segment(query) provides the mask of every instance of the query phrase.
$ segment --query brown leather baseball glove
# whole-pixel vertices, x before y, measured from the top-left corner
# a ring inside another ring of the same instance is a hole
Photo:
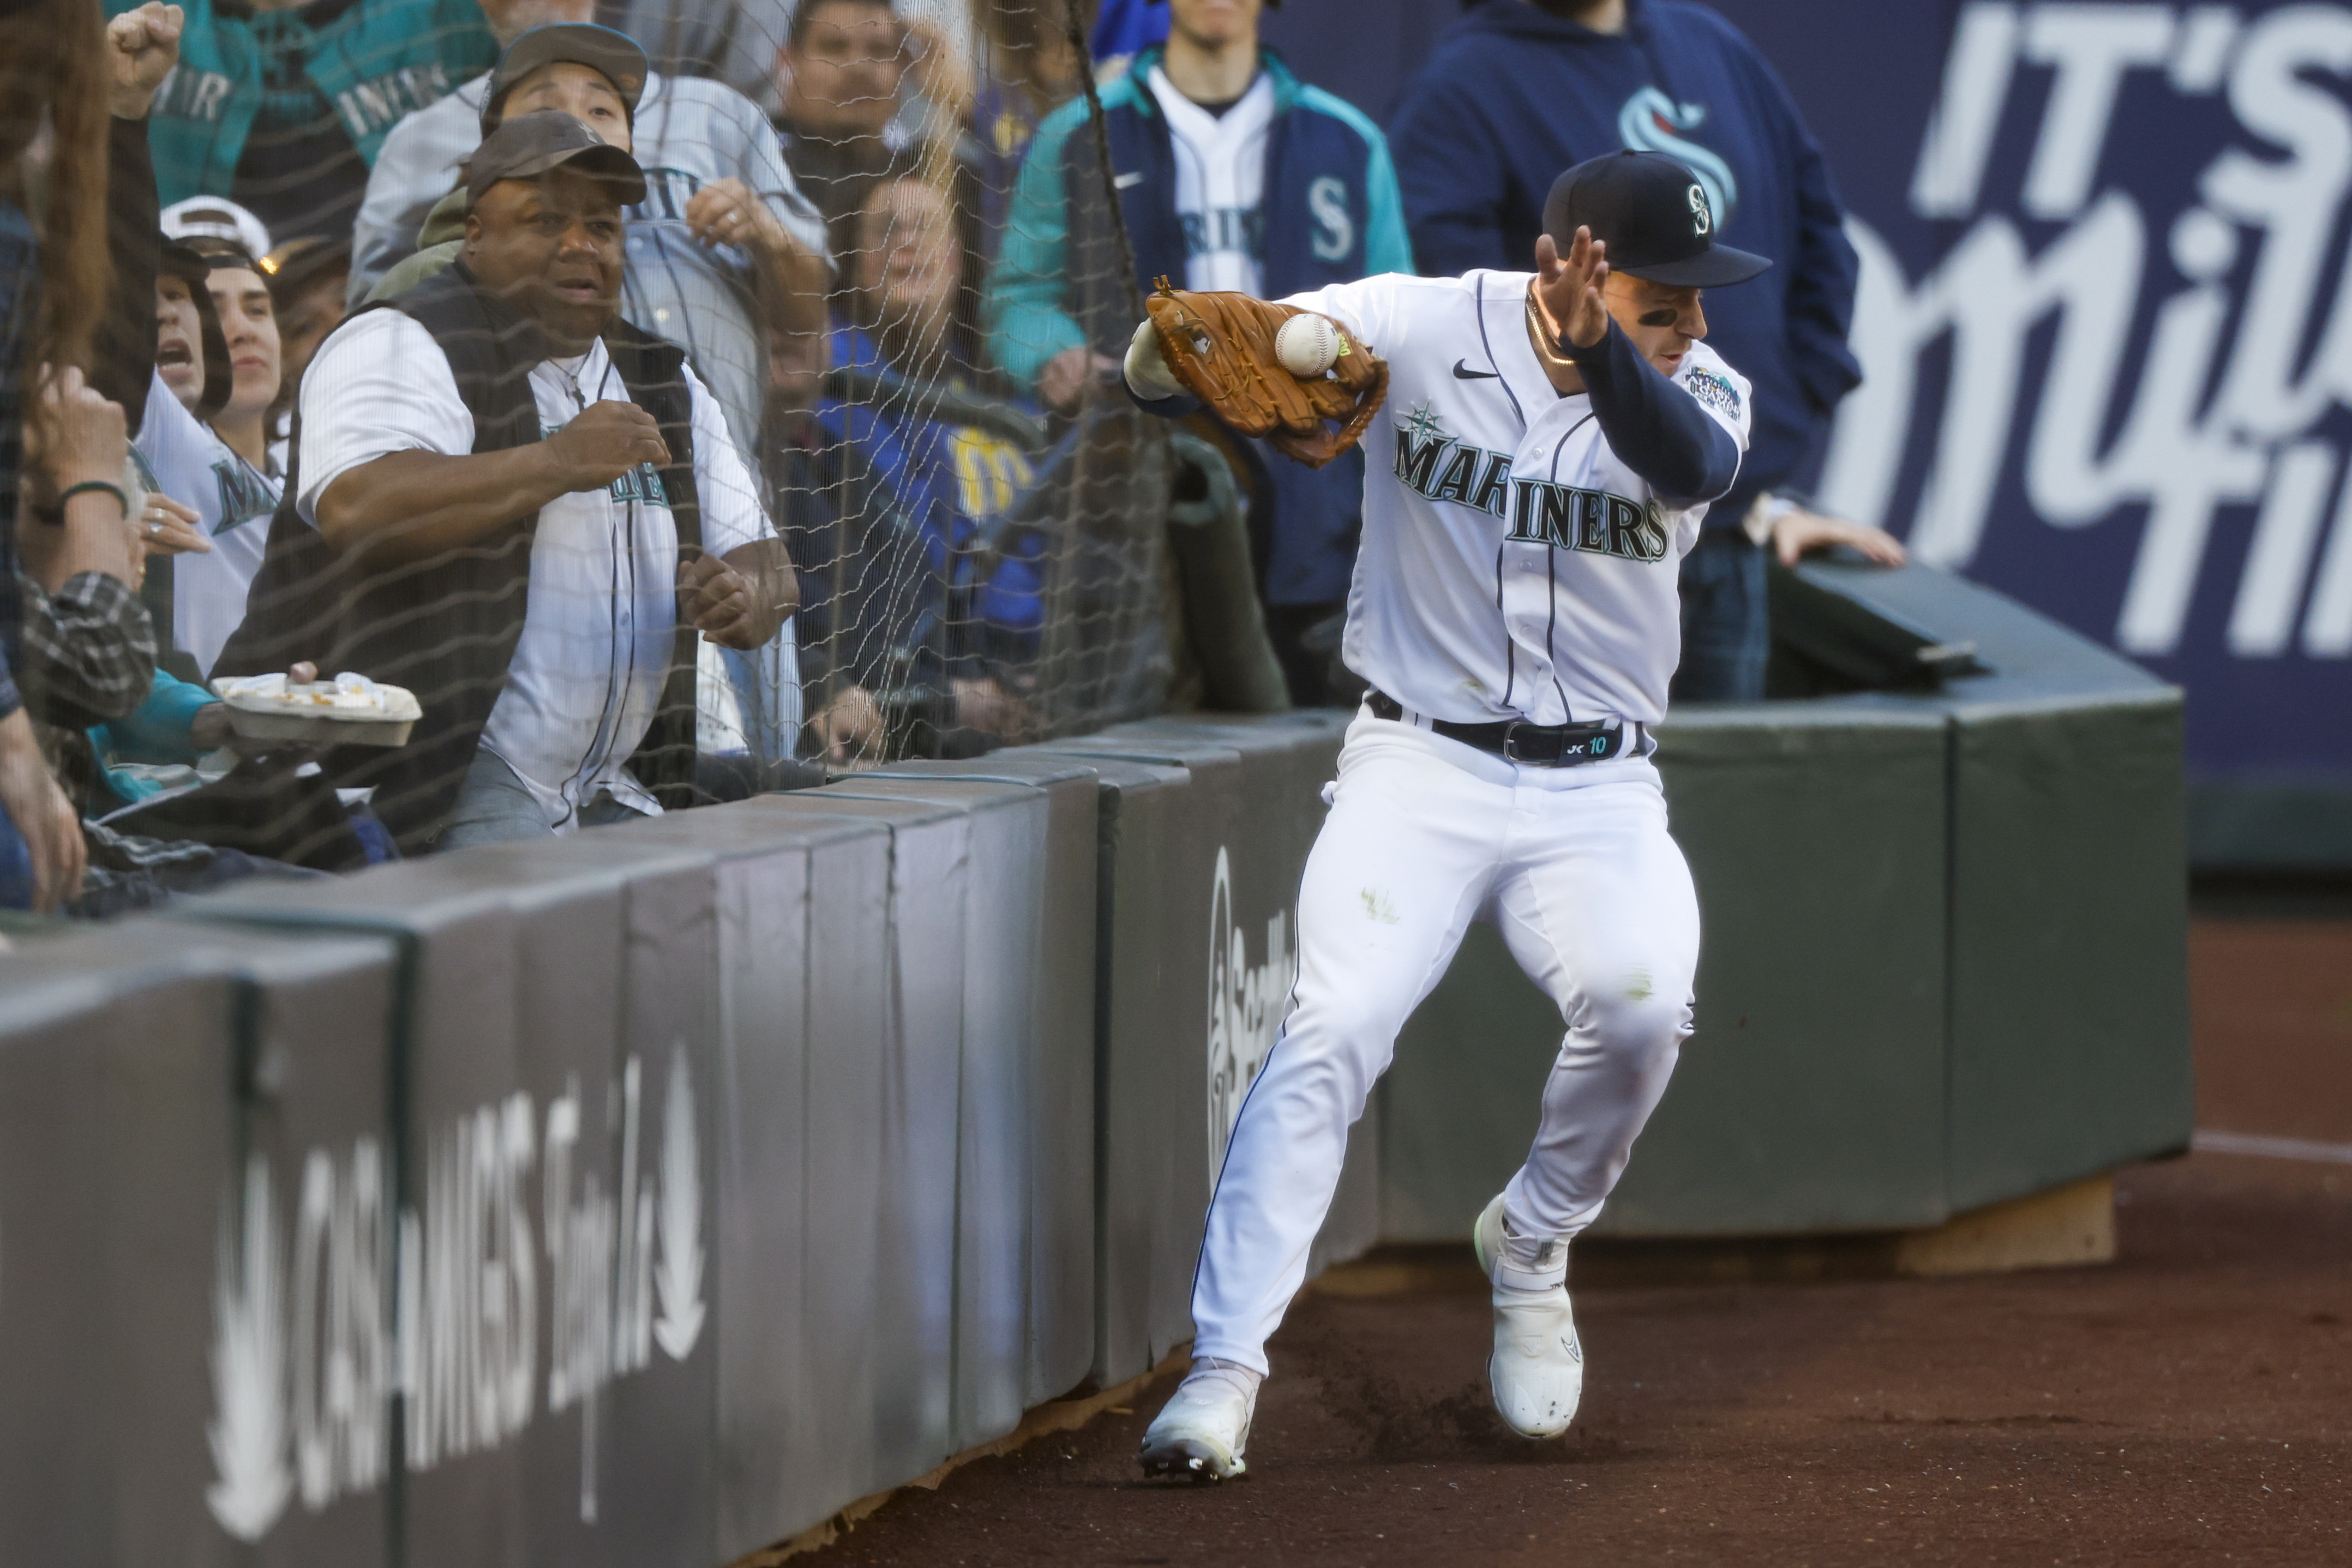
[[[1304,311],[1236,292],[1197,292],[1174,290],[1162,277],[1146,306],[1170,373],[1236,431],[1268,439],[1280,452],[1318,468],[1354,445],[1375,416],[1388,389],[1389,371],[1384,361],[1341,329],[1339,357],[1324,375],[1301,381],[1283,366],[1276,351],[1276,336],[1285,320]]]

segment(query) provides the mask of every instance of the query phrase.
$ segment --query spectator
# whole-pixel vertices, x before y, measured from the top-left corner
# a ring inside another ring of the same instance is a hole
[[[1433,274],[1521,267],[1541,228],[1541,204],[1558,170],[1620,147],[1668,153],[1690,166],[1725,242],[1770,257],[1777,265],[1753,285],[1709,300],[1710,344],[1754,383],[1754,437],[1735,489],[1710,508],[1701,541],[1683,564],[1684,656],[1674,695],[1699,700],[1760,699],[1769,644],[1762,541],[1769,538],[1784,559],[1828,543],[1852,544],[1876,560],[1900,561],[1902,548],[1887,534],[1811,514],[1790,491],[1821,447],[1836,404],[1860,378],[1845,342],[1858,267],[1829,170],[1783,86],[1749,43],[1715,11],[1685,0],[1495,0],[1455,23],[1407,91],[1391,127],[1415,254]]]
[[[826,224],[837,268],[847,274],[851,221],[872,188],[911,145],[912,138],[898,120],[900,90],[908,65],[908,37],[889,0],[800,0],[775,60],[775,82],[781,110],[776,122],[787,163]]]
[[[1394,176],[1380,131],[1341,99],[1301,83],[1257,41],[1258,0],[1171,0],[1168,43],[1143,48],[1126,75],[1100,93],[1116,181],[1138,277],[1127,277],[1108,224],[1085,103],[1074,100],[1045,119],[1029,150],[987,299],[991,352],[1016,383],[1055,409],[1074,410],[1089,385],[1115,372],[1135,322],[1132,288],[1164,276],[1191,287],[1277,297],[1412,267]],[[1328,660],[1307,635],[1342,612],[1360,528],[1361,455],[1353,452],[1321,470],[1265,460],[1261,447],[1236,442],[1254,472],[1267,625],[1297,703],[1327,701]]]
[[[644,157],[648,195],[630,217],[623,316],[685,349],[719,402],[738,446],[748,450],[758,431],[763,378],[763,318],[790,329],[817,329],[830,277],[823,227],[786,168],[774,133],[750,101],[720,83],[649,72],[642,50],[623,34],[584,23],[566,22],[530,29],[514,38],[495,70],[406,121],[387,141],[357,233],[352,286],[354,295],[381,298],[456,253],[466,203],[457,167],[506,114],[551,109],[572,112],[609,142]],[[394,282],[390,270],[421,243],[447,247],[415,261]]]
[[[1005,224],[1021,163],[1044,116],[1078,94],[1084,58],[1070,42],[1066,21],[1067,0],[986,0],[981,18],[986,45],[985,65],[969,117],[970,135],[966,155],[977,193],[977,225],[985,258],[992,262]]]
[[[955,345],[954,312],[963,265],[955,214],[945,193],[920,175],[901,172],[871,188],[856,221],[853,322],[835,333],[830,350],[838,393],[818,404],[814,423],[830,458],[820,493],[845,496],[838,512],[793,539],[810,577],[802,665],[814,743],[836,762],[907,751],[967,752],[1025,737],[1030,726],[1024,674],[1037,655],[1046,563],[1042,534],[1004,525],[1035,478],[1017,434],[1034,416],[975,393]]]
[[[155,380],[133,447],[145,467],[151,494],[145,525],[151,548],[172,551],[171,591],[158,616],[158,644],[186,653],[193,664],[180,675],[200,681],[208,676],[222,647],[244,617],[248,589],[259,564],[284,481],[285,443],[275,439],[270,413],[281,393],[280,346],[272,298],[254,259],[227,241],[207,240],[169,246],[156,285],[158,329]],[[207,316],[217,322],[231,380],[216,407],[205,408],[205,322]]]
[[[1144,48],[1164,43],[1170,34],[1169,12],[1164,0],[1100,0],[1088,37],[1088,47],[1101,75],[1108,78],[1128,70]]]
[[[546,835],[690,804],[695,758],[696,635],[745,651],[767,644],[794,607],[792,577],[717,405],[676,348],[618,318],[625,207],[646,195],[639,165],[566,113],[547,110],[507,118],[471,158],[463,261],[385,304],[356,313],[326,340],[301,387],[292,470],[245,623],[223,656],[224,670],[267,670],[315,648],[326,667],[356,670],[414,689],[425,714],[407,746],[355,761],[330,757],[339,786],[376,786],[375,809],[405,852]]]
[[[119,607],[110,573],[129,571],[123,408],[86,385],[78,366],[91,361],[94,339],[138,337],[120,317],[123,288],[111,290],[104,191],[147,194],[152,228],[152,180],[145,164],[144,115],[155,87],[176,57],[179,9],[153,5],[113,20],[101,34],[85,0],[35,0],[0,15],[0,853],[16,877],[5,901],[46,911],[75,897],[82,887],[88,851],[71,803],[52,777],[19,676],[29,676],[27,624],[37,645],[48,643],[46,591],[36,583],[33,622],[20,595],[19,517],[37,529],[32,558],[63,593]],[[46,367],[58,367],[32,412],[33,434],[47,461],[37,477],[26,468],[24,390]],[[46,130],[45,199],[37,209],[28,195],[32,146]],[[61,498],[47,520],[31,520],[28,489]],[[141,290],[147,287],[135,266],[123,268]],[[125,635],[141,628],[122,616]]]
[[[349,233],[373,164],[387,134],[403,115],[428,105],[492,62],[497,48],[474,0],[313,0],[297,5],[269,0],[190,0],[178,69],[156,107],[152,131],[159,184],[170,203],[201,193],[232,198],[249,210],[282,242],[305,235],[339,239]]]
[[[352,256],[350,241],[305,237],[278,247],[260,256],[261,270],[268,282],[279,338],[282,382],[278,402],[273,408],[273,418],[289,417],[300,377],[322,340],[343,318]]]

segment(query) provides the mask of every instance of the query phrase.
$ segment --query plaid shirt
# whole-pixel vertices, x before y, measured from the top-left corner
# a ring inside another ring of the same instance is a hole
[[[135,592],[116,579],[96,571],[72,576],[55,597],[26,576],[16,579],[22,612],[16,674],[35,719],[46,725],[77,730],[129,716],[144,699],[152,685],[156,653],[152,624]]]

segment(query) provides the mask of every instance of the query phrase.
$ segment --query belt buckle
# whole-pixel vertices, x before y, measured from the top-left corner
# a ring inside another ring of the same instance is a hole
[[[1523,720],[1515,719],[1507,722],[1502,738],[1502,754],[1505,759],[1518,764],[1539,766],[1556,765],[1558,760],[1557,747],[1549,758],[1522,756],[1517,747],[1518,732],[1523,728],[1538,729],[1543,727],[1530,725]]]

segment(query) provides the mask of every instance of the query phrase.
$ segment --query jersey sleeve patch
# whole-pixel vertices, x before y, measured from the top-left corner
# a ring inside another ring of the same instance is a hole
[[[1710,408],[1736,423],[1740,419],[1742,400],[1739,392],[1727,380],[1707,369],[1692,369],[1682,382],[1685,389],[1704,406]]]

